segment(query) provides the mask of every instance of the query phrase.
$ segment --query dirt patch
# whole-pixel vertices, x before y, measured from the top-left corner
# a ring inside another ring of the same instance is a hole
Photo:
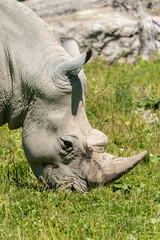
[[[93,150],[93,149],[87,146],[84,147],[85,151],[86,152],[82,152],[82,157],[81,161],[83,160],[87,160],[85,161],[90,162],[92,158]]]

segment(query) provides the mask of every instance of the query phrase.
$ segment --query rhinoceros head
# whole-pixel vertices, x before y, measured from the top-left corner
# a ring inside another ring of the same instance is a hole
[[[87,62],[91,56],[91,51],[80,54],[78,45],[76,41],[63,39],[62,45],[66,52],[70,55],[69,59],[60,62],[46,70],[47,75],[49,70],[51,74],[50,79],[42,84],[40,91],[37,85],[37,91],[35,91],[33,104],[30,107],[23,128],[23,144],[26,156],[31,167],[37,178],[44,180],[49,187],[62,186],[67,186],[80,192],[86,191],[88,187],[100,184],[107,184],[117,179],[134,167],[146,155],[146,151],[140,154],[129,158],[120,158],[103,152],[108,142],[107,136],[101,132],[91,127],[86,116],[85,109],[86,77],[81,67]]]

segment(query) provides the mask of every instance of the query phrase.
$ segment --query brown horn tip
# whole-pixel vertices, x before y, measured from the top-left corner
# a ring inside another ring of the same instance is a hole
[[[111,162],[107,164],[109,166],[111,163],[111,172],[108,174],[106,174],[106,178],[104,182],[106,185],[118,179],[125,174],[135,167],[145,156],[147,153],[147,151],[145,151],[137,155],[127,158],[115,158],[113,161],[113,166]]]

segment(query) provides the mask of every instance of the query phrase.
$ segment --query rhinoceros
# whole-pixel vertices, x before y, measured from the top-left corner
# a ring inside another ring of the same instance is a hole
[[[28,162],[37,178],[44,182],[48,187],[53,188],[59,186],[75,189],[81,193],[87,191],[91,186],[106,185],[119,178],[133,168],[146,155],[146,151],[129,158],[123,158],[114,156],[103,151],[109,142],[107,136],[103,133],[91,127],[87,118],[85,110],[86,78],[82,68],[85,63],[91,58],[91,49],[84,53],[80,53],[79,46],[76,40],[64,38],[59,43],[54,36],[51,27],[41,19],[33,12],[23,4],[14,0],[0,0],[0,126],[8,122],[9,129],[23,128],[22,137],[23,148]]]

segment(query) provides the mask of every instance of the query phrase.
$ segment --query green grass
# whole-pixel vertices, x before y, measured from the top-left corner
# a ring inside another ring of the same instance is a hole
[[[134,169],[126,175],[109,186],[94,189],[87,193],[81,195],[75,192],[69,195],[64,192],[58,191],[53,192],[45,189],[37,180],[31,171],[25,158],[21,144],[21,130],[9,131],[6,125],[0,128],[0,239],[63,239],[67,240],[76,239],[97,240],[116,239],[156,239],[160,239],[160,127],[160,123],[146,123],[140,114],[136,116],[135,111],[138,106],[148,106],[157,101],[160,97],[160,62],[150,62],[140,61],[134,65],[116,63],[111,68],[104,62],[97,59],[85,66],[85,70],[88,81],[88,87],[86,101],[86,109],[89,120],[93,127],[103,131],[109,138],[109,143],[106,149],[107,152],[120,156],[129,156],[140,152],[144,150],[148,150],[148,156]],[[156,114],[159,115],[160,111],[157,110]]]

